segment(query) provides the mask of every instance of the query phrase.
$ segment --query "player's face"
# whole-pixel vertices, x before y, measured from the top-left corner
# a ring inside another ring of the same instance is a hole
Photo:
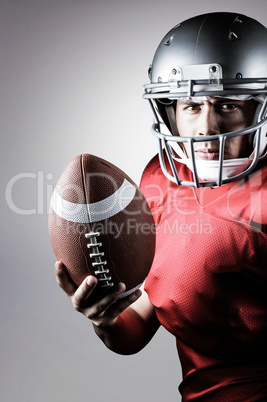
[[[177,100],[176,115],[176,121],[179,135],[185,137],[208,136],[241,130],[249,126],[252,122],[257,103],[253,100],[241,101],[232,100],[221,98],[213,98],[204,100],[182,98]],[[249,156],[251,152],[250,148],[248,134],[236,137],[228,138],[225,143],[224,159],[232,159]],[[211,160],[218,160],[219,156],[219,141],[208,141],[206,142],[198,142],[194,144],[195,155],[196,159]],[[189,143],[184,144],[187,155],[190,156],[189,147]]]

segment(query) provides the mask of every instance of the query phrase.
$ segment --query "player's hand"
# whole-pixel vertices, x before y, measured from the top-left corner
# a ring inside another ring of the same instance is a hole
[[[93,301],[93,297],[91,297],[97,284],[97,279],[93,276],[88,276],[78,288],[71,279],[63,263],[57,261],[55,265],[55,272],[57,281],[59,285],[63,290],[71,301],[75,309],[76,310],[84,315],[91,320],[94,325],[98,327],[105,327],[114,325],[117,318],[123,311],[140,297],[142,293],[140,289],[136,290],[132,295],[119,299],[125,289],[125,285],[122,283],[117,284],[114,291],[105,296],[97,302]]]

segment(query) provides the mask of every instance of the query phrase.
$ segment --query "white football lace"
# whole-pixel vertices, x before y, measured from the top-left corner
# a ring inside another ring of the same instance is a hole
[[[99,251],[100,247],[101,249],[102,243],[97,241],[97,237],[100,236],[100,232],[94,232],[90,232],[85,234],[86,238],[91,240],[91,242],[87,244],[87,246],[92,252],[89,254],[90,258],[94,258],[95,260],[96,261],[92,262],[92,266],[97,269],[94,272],[99,282],[100,287],[105,288],[109,288],[113,286],[114,286],[114,284],[111,280],[111,276],[108,276],[109,270],[110,269],[105,268],[107,261],[101,259],[104,257],[104,252]]]

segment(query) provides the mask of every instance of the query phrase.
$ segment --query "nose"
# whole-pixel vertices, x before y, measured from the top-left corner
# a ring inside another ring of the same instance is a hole
[[[208,106],[204,108],[201,113],[196,135],[199,136],[208,136],[213,135],[220,134],[220,116],[216,112],[213,107]]]

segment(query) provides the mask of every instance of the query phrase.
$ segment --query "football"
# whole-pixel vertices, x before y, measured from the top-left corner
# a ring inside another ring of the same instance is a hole
[[[65,169],[61,175],[51,197],[48,223],[50,239],[54,253],[57,259],[63,262],[71,278],[78,287],[89,274],[97,277],[98,282],[94,295],[100,298],[112,289],[117,282],[122,282],[127,286],[122,298],[135,291],[144,281],[151,267],[155,250],[155,227],[153,218],[146,200],[138,186],[119,168],[105,160],[90,154],[83,154],[74,158]]]

